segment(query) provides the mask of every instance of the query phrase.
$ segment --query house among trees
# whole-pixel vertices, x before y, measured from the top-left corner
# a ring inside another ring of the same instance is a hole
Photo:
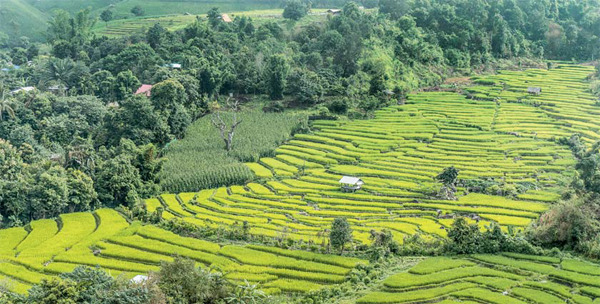
[[[143,94],[147,97],[150,97],[151,95],[151,90],[153,86],[148,84],[143,84],[136,90],[135,95]]]
[[[354,192],[361,189],[362,185],[364,185],[364,183],[360,178],[347,176],[343,176],[340,180],[339,182],[341,185],[342,191],[347,192]]]
[[[232,20],[228,15],[228,14],[223,13],[222,15],[221,13],[221,18],[223,22],[228,23],[232,22]]]
[[[12,70],[19,70],[20,68],[20,66],[18,65],[14,65],[16,64],[9,63],[9,66],[1,69],[0,70],[4,72],[8,72]]]
[[[164,67],[167,67],[173,69],[181,69],[182,67],[183,66],[179,63],[168,63],[170,64],[165,64]]]
[[[336,15],[340,15],[342,12],[342,10],[340,9],[328,9],[327,12],[328,13],[331,15],[336,16]]]
[[[17,94],[21,92],[29,92],[35,90],[35,87],[31,86],[26,86],[28,87],[23,87],[13,90],[9,92],[12,95]]]
[[[539,87],[528,87],[527,92],[530,94],[536,95],[540,95],[542,91],[543,90]]]
[[[68,86],[61,84],[56,84],[58,85],[54,85],[47,87],[47,90],[55,94],[62,94],[68,90],[69,88]]]

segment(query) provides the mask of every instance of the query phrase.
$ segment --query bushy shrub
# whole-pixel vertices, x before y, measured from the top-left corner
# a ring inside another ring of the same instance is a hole
[[[418,233],[405,237],[402,244],[399,248],[398,255],[403,256],[412,256],[416,255],[435,256],[440,255],[444,253],[444,241],[437,239],[427,239],[423,237]]]
[[[590,83],[590,89],[592,93],[598,96],[600,96],[600,80],[595,80]]]
[[[370,233],[370,238],[373,242],[367,251],[369,255],[370,261],[377,261],[383,259],[399,252],[399,245],[394,239],[391,231],[387,229],[383,229],[380,233],[372,229]]]
[[[490,178],[479,178],[477,179],[460,180],[458,184],[463,187],[469,192],[479,193],[493,195],[502,196],[513,197],[519,194],[524,193],[528,190],[532,189],[536,189],[536,184],[529,182],[522,182],[515,184],[511,184],[501,181]]]
[[[320,101],[324,93],[323,87],[321,84],[321,80],[318,74],[306,69],[297,68],[291,72],[287,79],[287,92],[296,98],[302,105],[314,105]]]
[[[166,298],[168,303],[218,303],[224,300],[230,294],[230,286],[221,274],[200,268],[196,268],[194,261],[180,258],[176,258],[174,262],[170,263],[162,263],[160,272],[157,275],[158,285]]]
[[[348,104],[348,100],[345,98],[338,98],[334,100],[328,105],[329,112],[330,111],[337,114],[345,114],[348,110],[349,106]]]
[[[33,286],[26,297],[21,296],[17,296],[10,298],[8,303],[42,303],[46,304],[63,303],[81,303],[96,304],[119,303],[127,304],[142,303],[150,303],[151,291],[147,288],[133,283],[128,280],[122,279],[115,279],[102,270],[88,267],[76,267],[73,272],[60,275],[60,278],[54,278],[51,280],[43,280],[41,284]],[[1,301],[3,296],[0,296],[0,303],[6,303]]]
[[[448,231],[448,236],[449,240],[446,244],[445,251],[449,253],[462,254],[487,253],[510,252],[533,254],[540,251],[532,245],[524,238],[520,236],[514,236],[505,234],[497,224],[493,223],[486,231],[482,232],[477,224],[470,224],[463,218],[457,218]]]
[[[554,205],[551,209],[540,217],[540,218],[530,230],[530,239],[541,245],[551,247],[558,247],[570,249],[584,249],[582,246],[589,250],[594,248],[594,238],[600,230],[597,220],[594,217],[594,212],[585,206],[585,202],[575,200],[571,200]]]
[[[367,113],[371,113],[375,110],[379,108],[382,103],[382,101],[377,98],[373,96],[370,96],[363,98],[359,104],[358,108]]]

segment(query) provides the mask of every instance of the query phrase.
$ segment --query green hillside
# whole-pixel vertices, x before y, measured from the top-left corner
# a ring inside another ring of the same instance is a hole
[[[281,1],[275,0],[254,0],[250,1],[230,0],[213,1],[209,0],[152,0],[148,1],[140,0],[25,0],[31,5],[44,12],[51,12],[52,10],[61,9],[73,13],[83,9],[89,8],[93,11],[100,11],[110,7],[114,8],[115,17],[122,17],[131,16],[130,12],[131,8],[138,5],[142,7],[147,15],[179,14],[184,13],[196,14],[205,13],[212,7],[218,7],[223,11],[239,11],[274,8],[280,7]]]
[[[75,0],[71,1],[59,0],[2,0],[0,4],[0,31],[14,37],[25,36],[35,39],[41,39],[46,28],[48,19],[52,16],[52,12],[56,10],[64,10],[73,14],[84,9],[91,9],[95,15],[99,16],[102,11],[110,7],[113,11],[115,20],[111,22],[112,27],[120,28],[121,25],[140,27],[154,24],[156,18],[167,15],[179,14],[179,16],[168,16],[167,24],[172,24],[172,19],[182,24],[187,24],[196,19],[193,15],[204,14],[213,7],[217,7],[224,12],[239,12],[255,10],[267,10],[281,7],[280,1],[274,0],[260,0],[246,1],[234,0],[216,1],[192,0],[188,1],[154,0],[149,1],[135,0]],[[141,6],[145,13],[143,18],[134,18],[130,11],[134,6]],[[112,29],[107,28],[101,32],[110,36],[120,36],[112,33]],[[104,22],[98,27],[108,27]],[[153,16],[149,20],[147,16]],[[175,25],[173,29],[179,29]]]
[[[139,5],[144,8],[146,15],[153,15],[176,14],[186,13],[195,14],[204,14],[213,7],[217,7],[222,11],[239,11],[254,10],[276,8],[280,7],[280,1],[264,0],[240,1],[241,0],[219,1],[185,1],[157,0],[146,1],[144,0],[126,0],[115,4],[114,8],[117,16],[129,13],[134,6]]]
[[[73,13],[86,8],[90,8],[93,10],[95,10],[107,7],[113,4],[117,4],[123,0],[23,0],[40,10],[44,12],[51,12],[52,10],[61,9]]]
[[[42,34],[45,30],[48,17],[40,10],[23,0],[2,0],[0,3],[0,31],[1,31],[11,36],[27,36],[36,39],[42,38]]]

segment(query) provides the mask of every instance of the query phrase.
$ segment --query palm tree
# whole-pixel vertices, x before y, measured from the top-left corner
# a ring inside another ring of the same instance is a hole
[[[71,59],[68,58],[64,59],[52,59],[47,62],[44,72],[41,76],[41,82],[47,86],[54,85],[61,87],[67,87],[70,81],[75,73],[75,63]]]
[[[2,121],[4,117],[4,114],[7,113],[9,117],[13,118],[14,120],[15,116],[15,113],[13,108],[12,107],[12,103],[6,96],[6,91],[2,90],[0,94],[0,121]]]

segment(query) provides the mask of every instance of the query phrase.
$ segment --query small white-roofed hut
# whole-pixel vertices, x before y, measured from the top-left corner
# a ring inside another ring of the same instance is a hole
[[[540,95],[542,91],[543,90],[539,87],[528,87],[527,92],[530,94],[536,95]]]
[[[341,185],[342,191],[347,192],[354,192],[361,189],[362,185],[364,185],[364,183],[360,178],[347,176],[343,176],[340,180],[339,182]]]

